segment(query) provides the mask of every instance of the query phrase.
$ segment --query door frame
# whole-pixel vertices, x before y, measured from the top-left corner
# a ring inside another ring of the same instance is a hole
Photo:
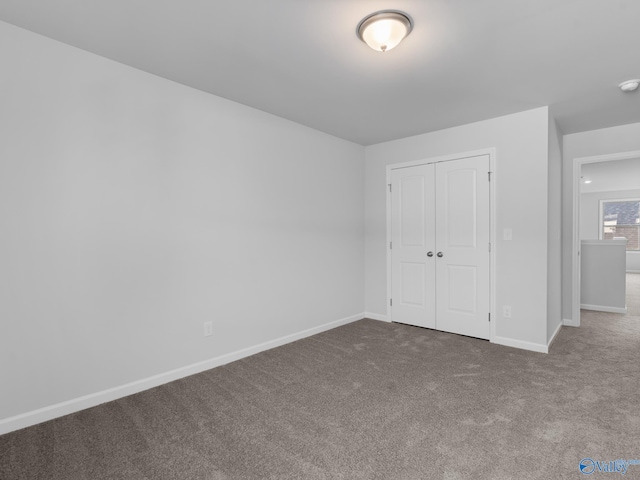
[[[389,322],[393,321],[390,302],[392,297],[391,276],[391,264],[392,260],[390,247],[391,241],[391,227],[392,223],[391,212],[391,174],[392,170],[433,163],[437,163],[487,155],[489,156],[489,169],[491,173],[491,180],[489,184],[490,199],[489,212],[490,222],[489,231],[491,248],[489,265],[490,313],[491,318],[490,327],[490,336],[489,341],[493,343],[496,337],[496,323],[497,319],[496,310],[496,254],[497,250],[495,229],[496,209],[495,193],[498,176],[496,172],[496,149],[494,147],[484,149],[427,158],[390,164],[386,166],[386,208],[387,216],[386,233],[387,287],[387,308],[386,317]]]
[[[571,261],[572,265],[571,314],[571,320],[567,319],[563,319],[563,325],[580,327],[580,283],[581,279],[580,250],[580,178],[582,165],[592,163],[598,163],[611,161],[632,159],[640,157],[640,150],[632,151],[622,152],[592,156],[578,157],[573,158],[573,222],[572,248]]]

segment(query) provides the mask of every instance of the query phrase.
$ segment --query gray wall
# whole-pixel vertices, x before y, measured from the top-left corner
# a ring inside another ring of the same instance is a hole
[[[381,317],[386,316],[387,297],[386,284],[386,166],[391,164],[494,147],[497,153],[495,174],[497,213],[496,224],[498,236],[494,245],[497,265],[496,279],[497,291],[496,334],[503,339],[522,346],[547,346],[547,304],[548,198],[549,161],[548,140],[548,109],[544,107],[530,111],[366,147],[366,311]],[[511,305],[513,318],[505,319],[501,317],[502,305]],[[513,232],[513,241],[502,241],[502,230],[510,227]]]
[[[364,312],[364,147],[119,64],[0,22],[0,132],[0,217],[2,221],[0,247],[0,420],[99,392],[356,315]],[[203,321],[214,321],[214,336],[203,337]]]
[[[573,200],[574,196],[573,187],[573,164],[575,158],[640,150],[640,123],[626,125],[567,135],[563,139],[563,172],[562,223],[563,227],[562,238],[563,249],[562,258],[562,279],[563,319],[572,321],[572,272],[573,264],[578,261],[577,253],[573,247]]]
[[[625,255],[626,242],[614,240],[582,240],[581,245],[581,285],[580,289],[581,297],[580,302],[582,308],[594,310],[626,313],[626,294]]]
[[[547,342],[549,342],[557,331],[562,322],[562,211],[561,207],[562,185],[562,138],[558,130],[553,116],[549,115],[549,133],[548,137],[549,147],[548,162],[549,160],[548,179],[548,241],[547,272]]]

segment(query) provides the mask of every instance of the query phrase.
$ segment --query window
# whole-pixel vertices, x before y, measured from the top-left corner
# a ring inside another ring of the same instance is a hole
[[[600,239],[627,238],[627,251],[640,251],[640,199],[635,199],[620,199],[601,201],[601,224]]]

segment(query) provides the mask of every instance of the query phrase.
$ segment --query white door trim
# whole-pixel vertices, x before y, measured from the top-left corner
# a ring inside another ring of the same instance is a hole
[[[625,160],[640,157],[640,150],[592,156],[579,157],[573,158],[573,225],[572,248],[572,280],[571,303],[572,305],[571,320],[565,319],[563,322],[564,325],[580,327],[580,215],[580,185],[581,167],[585,164],[621,160]]]
[[[496,148],[488,148],[478,150],[434,157],[391,164],[386,166],[386,187],[387,195],[386,199],[387,223],[386,227],[387,291],[387,321],[393,321],[390,305],[392,292],[391,281],[391,262],[392,262],[390,245],[391,239],[391,194],[390,190],[391,180],[391,171],[395,169],[404,168],[419,165],[455,160],[485,155],[489,156],[491,179],[489,187],[490,191],[490,242],[491,246],[490,259],[490,313],[491,317],[490,328],[490,342],[494,343],[496,336],[496,324],[497,320],[496,309],[496,261],[497,255],[495,218],[496,220],[496,184],[498,177],[496,170]]]

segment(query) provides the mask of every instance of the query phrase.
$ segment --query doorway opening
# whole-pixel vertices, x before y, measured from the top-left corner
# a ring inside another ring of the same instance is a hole
[[[573,164],[573,244],[572,267],[572,319],[570,323],[565,321],[565,325],[580,326],[581,309],[624,314],[635,302],[640,295],[640,262],[640,158],[640,150],[597,156],[575,158]],[[610,270],[611,280],[600,273],[600,279],[588,270],[601,271],[602,267]],[[610,253],[616,249],[620,252],[615,254]],[[612,256],[605,260],[605,253]]]

